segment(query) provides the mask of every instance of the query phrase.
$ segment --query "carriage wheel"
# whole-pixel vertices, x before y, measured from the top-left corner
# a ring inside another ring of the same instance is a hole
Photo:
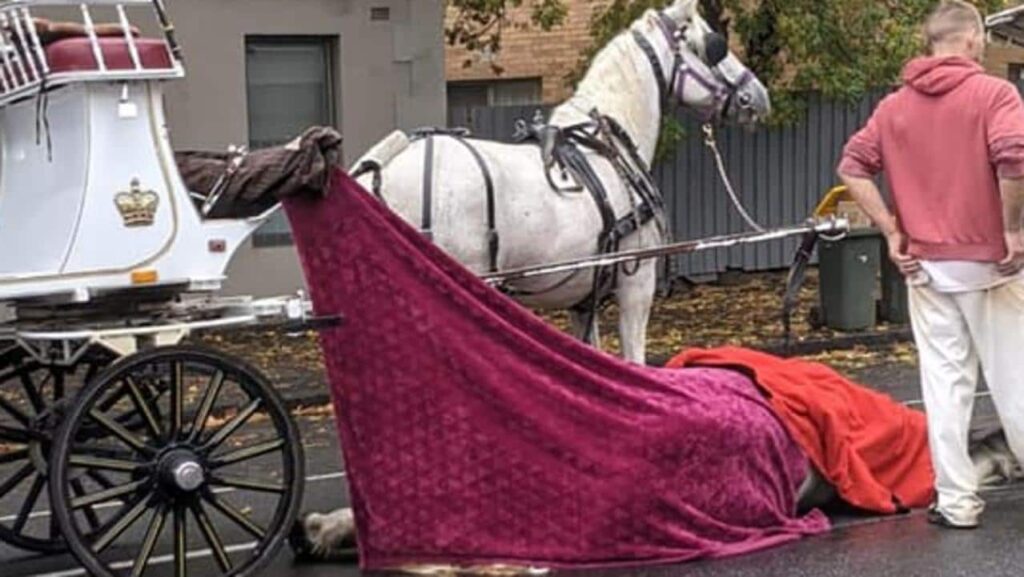
[[[175,577],[193,575],[230,577],[253,574],[272,558],[283,542],[300,505],[304,478],[302,449],[297,429],[280,397],[264,376],[248,365],[217,352],[189,347],[175,347],[139,353],[108,369],[86,387],[56,435],[51,464],[51,497],[58,522],[72,552],[90,574],[100,577],[116,575],[142,576],[153,563],[173,564]],[[112,482],[108,487],[91,482],[90,473],[108,474]],[[84,477],[85,492],[76,492],[70,480]],[[128,427],[133,415],[140,415],[142,422]]]
[[[17,344],[0,351],[0,540],[20,548],[47,553],[62,551],[65,547],[55,520],[50,512],[48,462],[53,438],[69,399],[101,370],[113,361],[113,354],[99,348],[92,349],[74,366],[43,365]]]

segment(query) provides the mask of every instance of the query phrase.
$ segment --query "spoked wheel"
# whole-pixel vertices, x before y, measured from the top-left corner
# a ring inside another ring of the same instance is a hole
[[[114,355],[100,348],[90,349],[73,367],[41,363],[20,346],[12,344],[0,352],[0,539],[22,549],[49,553],[61,551],[65,546],[55,520],[50,512],[48,463],[54,434],[63,418],[69,400],[114,359]],[[74,477],[72,491],[82,482]]]
[[[304,479],[302,450],[298,432],[278,394],[260,373],[242,362],[216,352],[193,348],[175,347],[144,352],[128,358],[102,373],[83,391],[56,436],[51,463],[51,497],[58,522],[72,552],[90,574],[100,577],[119,575],[143,576],[153,565],[172,565],[176,577],[189,575],[230,577],[253,574],[277,552],[299,510]],[[84,479],[84,493],[75,491],[72,479]],[[110,484],[92,482],[96,472],[109,478]]]

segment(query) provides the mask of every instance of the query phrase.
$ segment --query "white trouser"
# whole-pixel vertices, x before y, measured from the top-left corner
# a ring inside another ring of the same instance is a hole
[[[991,290],[959,293],[941,293],[927,287],[910,287],[910,306],[915,339],[919,350],[923,393],[928,418],[929,440],[936,476],[939,509],[952,519],[962,522],[975,522],[985,505],[978,495],[978,479],[968,451],[970,424],[979,376],[979,366],[983,370],[1011,449],[1019,461],[1024,455],[1024,280],[1015,280]]]

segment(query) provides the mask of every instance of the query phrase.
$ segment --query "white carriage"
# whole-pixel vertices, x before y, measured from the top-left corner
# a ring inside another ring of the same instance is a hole
[[[160,0],[11,0],[0,2],[0,513],[0,541],[43,553],[70,549],[89,573],[142,575],[151,560],[162,555],[173,562],[176,574],[250,574],[273,554],[283,540],[301,499],[303,475],[301,444],[287,410],[264,376],[245,364],[215,351],[178,346],[195,330],[272,323],[305,328],[307,307],[301,295],[263,300],[217,297],[232,255],[275,209],[247,218],[209,218],[212,198],[187,190],[175,163],[163,110],[163,85],[186,74],[171,24]],[[218,527],[223,522],[248,541],[245,547],[232,547]],[[161,32],[149,39],[140,34],[133,20]],[[206,561],[187,551],[206,548]]]

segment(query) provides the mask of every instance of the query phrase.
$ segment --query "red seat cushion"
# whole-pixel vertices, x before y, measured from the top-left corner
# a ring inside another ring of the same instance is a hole
[[[46,51],[51,73],[97,70],[98,68],[89,37],[64,39],[47,45]],[[155,39],[139,38],[135,40],[143,68],[155,70],[174,68],[164,41]],[[99,41],[106,65],[108,70],[132,70],[134,66],[125,38],[103,37]]]

